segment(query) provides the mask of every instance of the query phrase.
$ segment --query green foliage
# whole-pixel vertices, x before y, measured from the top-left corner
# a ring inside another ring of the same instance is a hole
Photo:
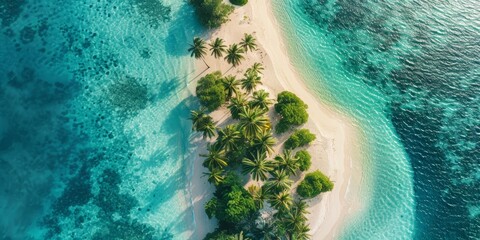
[[[253,214],[257,209],[253,198],[247,190],[241,185],[239,177],[234,172],[228,172],[224,180],[218,186],[213,198],[206,204],[205,209],[207,215],[216,217],[221,222],[232,224],[237,224],[243,221]]]
[[[209,219],[212,219],[210,218],[215,217],[215,213],[217,208],[218,203],[218,199],[215,197],[214,197],[208,201],[205,205],[205,211]]]
[[[201,104],[206,107],[209,111],[213,111],[222,105],[226,100],[226,95],[224,87],[222,82],[221,73],[217,71],[203,77],[198,81],[198,85],[196,88],[196,93],[198,98]]]
[[[229,234],[224,230],[217,228],[214,232],[208,233],[203,240],[237,240],[237,239],[234,234]]]
[[[293,149],[299,147],[304,146],[310,143],[316,139],[316,136],[313,134],[307,129],[299,129],[301,130],[296,130],[289,138],[285,143],[285,148],[288,149]]]
[[[218,28],[224,23],[228,21],[228,16],[234,11],[234,7],[227,4],[224,4],[222,0],[190,0],[190,3],[194,6],[197,15],[201,23],[205,26],[209,28]]]
[[[295,156],[296,157],[298,158],[299,168],[302,171],[306,171],[310,168],[311,164],[311,156],[308,151],[304,150],[300,150],[302,151],[298,151]]]
[[[308,113],[305,111],[308,107],[303,101],[294,94],[288,91],[284,91],[279,94],[277,98],[277,104],[275,104],[275,108],[276,112],[280,114],[282,118],[276,128],[276,132],[279,134],[289,130],[293,126],[298,126],[307,122],[308,118]]]
[[[317,169],[317,171],[307,174],[304,179],[300,184],[297,189],[297,192],[301,197],[306,198],[312,198],[318,195],[323,192],[331,191],[332,190],[334,185],[330,180],[329,178],[319,171]]]
[[[231,99],[231,102],[228,108],[230,111],[231,115],[233,119],[238,119],[240,118],[240,114],[243,110],[243,109],[247,107],[249,103],[247,98],[243,94],[239,94],[235,96],[237,97]]]
[[[242,6],[248,3],[248,0],[230,0],[230,4],[231,3],[235,5]]]

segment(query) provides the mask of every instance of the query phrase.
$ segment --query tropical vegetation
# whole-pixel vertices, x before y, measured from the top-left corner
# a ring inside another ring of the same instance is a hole
[[[312,163],[311,162],[311,157],[310,153],[306,150],[299,150],[295,155],[296,158],[298,158],[299,168],[300,171],[308,171]]]
[[[233,12],[234,8],[233,6],[224,3],[223,0],[190,0],[190,4],[191,3],[195,9],[196,14],[201,24],[209,28],[217,28],[221,26],[221,25],[229,20],[229,15]]]
[[[208,74],[200,79],[196,88],[196,94],[200,102],[207,110],[211,111],[215,110],[223,104],[226,100],[227,96],[222,79],[222,74],[218,71]]]
[[[242,73],[244,78],[237,78],[239,74],[224,75],[217,71],[204,75],[197,83],[196,94],[201,105],[197,110],[191,110],[192,130],[200,132],[207,143],[207,151],[200,154],[205,170],[203,174],[206,181],[215,186],[214,196],[205,203],[205,212],[209,218],[216,218],[219,224],[217,229],[203,238],[212,240],[247,239],[309,239],[309,227],[307,222],[308,206],[302,199],[314,197],[333,188],[333,183],[318,171],[306,174],[299,187],[295,188],[294,179],[300,179],[311,166],[311,155],[305,150],[295,151],[295,148],[308,145],[316,138],[308,129],[295,130],[282,146],[277,140],[272,129],[273,124],[277,122],[275,129],[277,133],[283,133],[308,121],[307,105],[293,93],[284,91],[278,95],[276,103],[265,89],[256,90],[262,83],[261,78],[264,67],[259,63],[255,63]],[[233,44],[227,49],[224,41],[218,37],[209,44],[211,55],[218,59],[223,59],[234,67],[241,66],[245,52],[256,50],[255,37],[246,33],[244,39],[238,44]],[[203,59],[208,49],[204,40],[196,39],[189,49],[191,56]],[[227,124],[218,126],[209,112],[220,108],[228,111],[222,118]],[[267,207],[273,209],[274,215],[262,216],[259,211]],[[273,104],[276,111],[270,111]]]
[[[300,184],[297,189],[297,192],[301,197],[306,198],[312,198],[318,195],[323,192],[330,191],[332,190],[334,185],[329,178],[319,171],[317,169],[317,171],[310,173],[306,174],[306,175],[304,179]]]
[[[316,136],[307,129],[299,129],[301,130],[296,130],[289,138],[285,143],[284,145],[286,149],[293,149],[295,148],[304,146],[309,144],[316,139]]]
[[[283,133],[291,129],[292,127],[301,125],[307,122],[308,118],[308,113],[305,111],[308,107],[303,101],[294,94],[287,91],[282,91],[277,97],[277,102],[274,107],[276,112],[281,116],[281,119],[277,125],[275,130],[278,134]]]
[[[248,3],[248,0],[230,0],[230,4],[231,3],[235,5],[242,6]]]

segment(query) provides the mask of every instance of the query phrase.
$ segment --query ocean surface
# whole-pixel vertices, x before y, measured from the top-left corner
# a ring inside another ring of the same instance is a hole
[[[183,1],[169,0],[162,1],[152,0],[67,0],[63,1],[41,0],[0,0],[0,7],[0,196],[0,239],[187,239],[194,228],[193,213],[187,188],[192,160],[189,139],[191,125],[188,120],[190,104],[195,104],[187,87],[189,74],[193,74],[193,62],[186,53],[187,43],[202,30],[197,23],[190,6]]]
[[[366,158],[363,163],[364,177],[361,183],[362,202],[367,202],[365,210],[351,220],[341,234],[341,239],[480,239],[480,2],[472,0],[446,1],[424,0],[414,1],[334,0],[281,0],[273,7],[284,32],[294,64],[317,95],[355,118],[366,142],[359,143]]]
[[[0,0],[0,234],[1,239],[189,239],[195,227],[188,189],[193,148],[189,143],[190,130],[189,109],[197,104],[192,98],[188,85],[194,69],[185,48],[194,36],[203,33],[186,1],[166,0],[70,0],[60,1],[38,0]],[[480,3],[473,0],[448,1],[298,0],[275,0],[275,13],[284,33],[293,63],[317,96],[353,118],[362,131],[361,141],[363,174],[360,192],[364,210],[351,218],[341,234],[341,239],[480,239]]]

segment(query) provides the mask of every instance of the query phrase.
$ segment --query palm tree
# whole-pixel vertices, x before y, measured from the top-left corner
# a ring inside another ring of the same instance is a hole
[[[224,40],[220,38],[216,38],[213,42],[214,43],[209,44],[211,53],[215,58],[221,57],[224,55],[222,54],[226,52],[226,45],[224,45]]]
[[[261,224],[261,227],[254,230],[256,235],[260,237],[261,240],[279,240],[278,235],[276,230],[275,225],[269,222],[264,222],[266,223]]]
[[[208,182],[213,184],[216,186],[220,184],[224,179],[225,177],[223,173],[225,172],[222,169],[214,168],[210,170],[210,172],[202,173],[205,174],[203,175],[208,177]]]
[[[293,201],[291,195],[286,191],[284,191],[277,194],[271,196],[269,200],[270,205],[274,208],[282,212],[290,209],[292,202]]]
[[[256,41],[256,40],[251,34],[247,34],[245,33],[243,38],[240,43],[240,46],[244,48],[245,52],[246,51],[250,50],[251,51],[255,50],[257,46]]]
[[[299,200],[294,202],[292,207],[293,211],[295,211],[302,214],[303,215],[309,214],[308,209],[307,211],[308,206],[306,202],[303,200]]]
[[[289,179],[289,175],[283,170],[277,170],[273,172],[272,173],[272,177],[268,179],[268,180],[265,184],[267,190],[271,193],[275,193],[290,190],[293,181]]]
[[[227,55],[225,56],[225,60],[234,67],[238,66],[244,58],[243,54],[244,52],[245,51],[236,44],[232,44],[227,50]]]
[[[216,145],[218,144],[208,145],[208,153],[206,154],[200,154],[201,157],[205,157],[205,159],[203,163],[203,166],[208,168],[209,170],[218,169],[222,169],[228,165],[228,164],[226,160],[225,151],[219,147]]]
[[[260,63],[257,62],[253,64],[252,67],[248,68],[246,71],[246,72],[250,72],[258,75],[262,74],[262,72],[264,69],[263,65]]]
[[[224,87],[225,91],[227,95],[227,100],[230,100],[232,97],[234,93],[236,97],[237,96],[238,96],[240,89],[239,90],[240,83],[241,82],[234,77],[236,76],[233,76],[229,75],[222,79],[222,83]]]
[[[250,185],[247,189],[247,190],[251,195],[254,201],[257,208],[258,209],[262,209],[263,207],[264,202],[266,199],[266,195],[263,187],[259,187],[256,185]]]
[[[202,126],[199,124],[204,123],[204,118],[208,117],[212,118],[206,114],[206,108],[202,107],[198,110],[192,110],[190,114],[190,118],[188,119],[192,120],[192,130],[197,130]]]
[[[252,139],[259,136],[264,131],[268,131],[270,128],[270,122],[268,118],[264,115],[264,111],[258,108],[246,108],[239,114],[240,120],[239,127],[243,132],[248,139]]]
[[[208,68],[210,68],[210,67],[205,61],[204,56],[206,53],[206,42],[202,39],[198,37],[195,37],[193,40],[193,44],[190,44],[190,48],[187,50],[191,53],[191,57],[195,57],[197,59],[201,58]]]
[[[255,91],[253,94],[252,100],[249,104],[253,107],[258,107],[265,110],[268,110],[271,104],[272,105],[273,104],[273,100],[269,98],[269,93],[262,89],[263,90]]]
[[[292,154],[291,150],[284,150],[282,155],[277,156],[274,158],[278,167],[278,169],[283,170],[289,175],[295,175],[298,168],[299,168],[299,164],[298,160],[299,159],[292,155]]]
[[[254,139],[253,143],[253,147],[259,151],[268,153],[268,155],[272,154],[274,150],[273,151],[273,147],[276,143],[276,140],[272,135],[271,131],[263,131],[259,136],[259,137]]]
[[[273,170],[272,164],[272,160],[267,160],[265,154],[258,151],[257,151],[255,155],[253,154],[252,153],[250,158],[244,158],[242,161],[243,167],[243,171],[241,171],[245,174],[248,173],[252,173],[252,178],[257,181],[262,180],[263,181],[267,179],[267,175],[269,171]]]
[[[231,102],[229,106],[228,107],[231,113],[233,119],[239,119],[240,115],[240,114],[243,110],[243,109],[248,107],[248,101],[244,94],[239,94],[235,96],[237,97],[231,99]]]
[[[215,136],[215,132],[216,128],[214,123],[212,117],[207,114],[205,108],[201,107],[200,110],[193,110],[192,109],[190,118],[192,121],[192,130],[203,132],[203,138],[211,138]]]
[[[209,115],[208,118],[205,118],[204,117],[205,121],[201,126],[198,131],[202,131],[204,140],[205,139],[208,138],[213,138],[215,135],[216,127],[212,120],[212,119]]]
[[[296,231],[293,235],[291,239],[300,240],[309,240],[311,236],[307,233],[310,231],[309,225],[305,222],[303,222],[296,230]]]
[[[221,147],[226,151],[228,152],[232,150],[236,150],[237,149],[237,145],[241,137],[240,133],[235,125],[229,125],[224,128],[218,130],[218,136],[217,141],[220,146]]]
[[[307,219],[304,214],[300,211],[295,210],[295,204],[297,203],[294,203],[290,211],[283,216],[282,221],[286,228],[292,230],[290,231],[294,233],[299,232],[299,231],[304,223],[308,220]]]
[[[246,93],[251,93],[256,87],[259,84],[261,84],[261,77],[256,74],[249,72],[248,72],[244,74],[244,76],[245,78],[241,80],[242,88],[246,90],[248,92]]]
[[[235,235],[234,236],[235,240],[250,240],[250,238],[247,238],[243,236],[243,231],[241,231],[241,232]]]

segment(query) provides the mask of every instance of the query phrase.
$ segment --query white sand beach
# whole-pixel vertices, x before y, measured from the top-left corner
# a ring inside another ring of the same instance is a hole
[[[351,120],[344,115],[337,112],[314,96],[291,64],[279,27],[271,8],[272,0],[250,0],[248,4],[242,7],[237,7],[235,11],[231,16],[230,21],[217,30],[212,30],[202,37],[208,41],[217,37],[223,38],[227,45],[239,42],[245,33],[252,33],[257,40],[258,50],[254,53],[249,52],[245,55],[245,59],[239,67],[233,69],[224,59],[216,59],[210,56],[206,57],[206,61],[211,67],[203,75],[217,70],[227,74],[236,75],[239,80],[247,68],[257,61],[261,63],[266,67],[262,77],[263,87],[269,92],[271,98],[275,98],[278,93],[285,90],[293,92],[308,104],[309,121],[302,127],[310,129],[318,138],[307,148],[312,156],[312,165],[309,172],[319,169],[332,179],[335,184],[334,190],[307,201],[310,213],[308,216],[311,230],[312,239],[336,239],[348,219],[363,208],[359,203],[357,195],[362,178],[362,170],[361,165],[362,159],[360,146],[361,136]],[[209,232],[213,231],[217,224],[216,220],[209,220],[204,211],[204,205],[211,197],[214,189],[201,174],[206,170],[202,167],[202,160],[197,154],[206,152],[205,142],[200,140],[200,136],[196,135],[195,142],[199,142],[191,182],[191,193],[194,206],[196,229],[191,234],[191,239],[202,239]],[[227,109],[223,107],[212,114],[219,125],[226,119]],[[207,66],[200,60],[196,60],[196,75],[205,70]],[[279,141],[279,145],[276,150],[280,150],[281,144],[289,137],[287,133],[277,137]],[[187,87],[194,94],[197,79]]]

